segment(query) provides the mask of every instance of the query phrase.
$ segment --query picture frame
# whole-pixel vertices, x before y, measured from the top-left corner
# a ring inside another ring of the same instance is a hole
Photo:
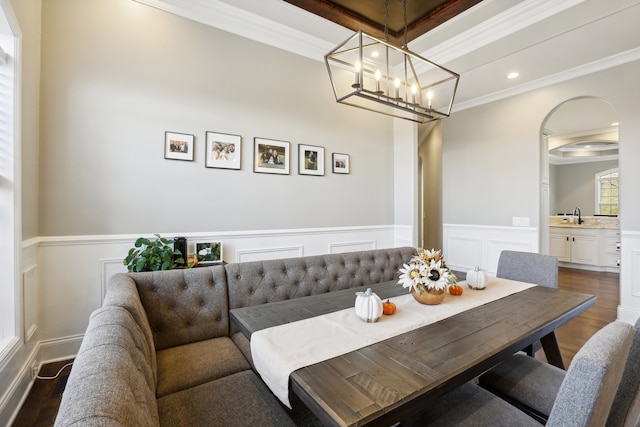
[[[210,265],[222,263],[223,259],[223,249],[222,242],[195,242],[195,256],[198,261],[198,265]]]
[[[337,153],[332,153],[332,172],[338,174],[350,174],[350,158],[349,154]]]
[[[206,143],[205,146],[205,167],[210,168],[235,169],[237,170],[241,169],[242,137],[237,135],[206,131],[205,136]]]
[[[165,139],[164,158],[168,159],[190,161],[194,161],[194,144],[195,136],[192,134],[188,134],[175,132],[165,131]]]
[[[298,144],[299,174],[302,175],[324,176],[324,167],[325,163],[324,158],[324,147],[302,144]]]
[[[254,172],[257,173],[283,174],[288,175],[290,162],[290,142],[255,137],[254,140]]]

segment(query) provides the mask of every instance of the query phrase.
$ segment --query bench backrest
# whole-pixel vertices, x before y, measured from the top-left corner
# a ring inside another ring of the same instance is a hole
[[[394,248],[282,259],[229,264],[225,266],[229,290],[229,305],[231,309],[241,307],[250,306],[356,287],[393,280],[397,280],[399,268],[418,252],[412,247]]]

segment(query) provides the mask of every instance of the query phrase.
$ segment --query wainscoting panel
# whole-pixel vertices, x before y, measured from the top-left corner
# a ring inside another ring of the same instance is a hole
[[[620,234],[621,253],[620,254],[621,263],[620,268],[620,304],[618,308],[618,319],[628,322],[633,324],[640,316],[640,232],[628,232],[621,229]]]
[[[376,249],[376,240],[371,240],[369,241],[353,242],[329,243],[328,253],[332,254],[350,252],[369,250]]]
[[[37,265],[31,265],[23,271],[22,289],[23,313],[23,331],[24,343],[28,343],[30,341],[37,330],[38,303],[38,270]]]
[[[245,262],[269,259],[280,259],[304,256],[304,246],[298,246],[296,247],[273,248],[246,250],[240,250],[236,251],[236,262]]]
[[[118,273],[127,272],[127,267],[123,263],[123,258],[100,259],[101,267],[101,306],[104,301],[104,296],[106,295],[107,285],[108,282],[112,276]]]
[[[491,275],[495,275],[500,254],[502,250],[513,250],[531,252],[538,252],[538,228],[530,227],[496,226],[445,224],[443,227],[443,252],[449,266],[453,270],[463,272],[473,269],[477,265]]]

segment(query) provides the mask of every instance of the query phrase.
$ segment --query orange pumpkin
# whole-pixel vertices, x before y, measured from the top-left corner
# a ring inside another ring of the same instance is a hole
[[[385,302],[383,302],[383,314],[386,315],[391,315],[395,313],[397,308],[395,304],[396,303],[391,302],[388,300]]]
[[[449,286],[449,294],[457,296],[462,295],[463,291],[463,289],[460,285],[454,284],[453,284]]]
[[[198,261],[197,257],[193,256],[187,258],[187,267],[190,268],[196,267],[198,265]]]

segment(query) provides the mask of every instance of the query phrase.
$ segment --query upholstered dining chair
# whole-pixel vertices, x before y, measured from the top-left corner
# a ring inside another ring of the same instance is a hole
[[[542,286],[553,288],[558,288],[558,262],[557,258],[553,256],[535,253],[503,250],[500,255],[496,273],[496,277],[536,284]]]
[[[549,417],[554,402],[566,374],[564,370],[532,358],[516,354],[479,377],[479,385],[488,390],[543,422]],[[640,425],[640,318],[635,324],[635,333],[632,345],[625,366],[621,382],[616,393],[606,426],[611,427],[635,427]]]
[[[626,322],[616,321],[609,324],[594,334],[576,354],[563,380],[553,403],[546,426],[551,427],[590,427],[601,426],[605,424],[614,400],[615,392],[619,385],[634,336],[634,327]],[[544,425],[511,404],[473,383],[469,382],[442,397],[428,404],[425,409],[408,417],[400,423],[404,426],[471,426],[475,427],[488,426],[496,427],[507,426],[540,426]],[[546,385],[537,384],[541,390]]]
[[[500,255],[496,273],[496,277],[536,284],[542,286],[553,288],[558,288],[558,261],[556,257],[549,255],[527,252],[503,250]],[[538,341],[522,350],[528,355],[533,357],[536,351],[541,348],[541,343]]]

